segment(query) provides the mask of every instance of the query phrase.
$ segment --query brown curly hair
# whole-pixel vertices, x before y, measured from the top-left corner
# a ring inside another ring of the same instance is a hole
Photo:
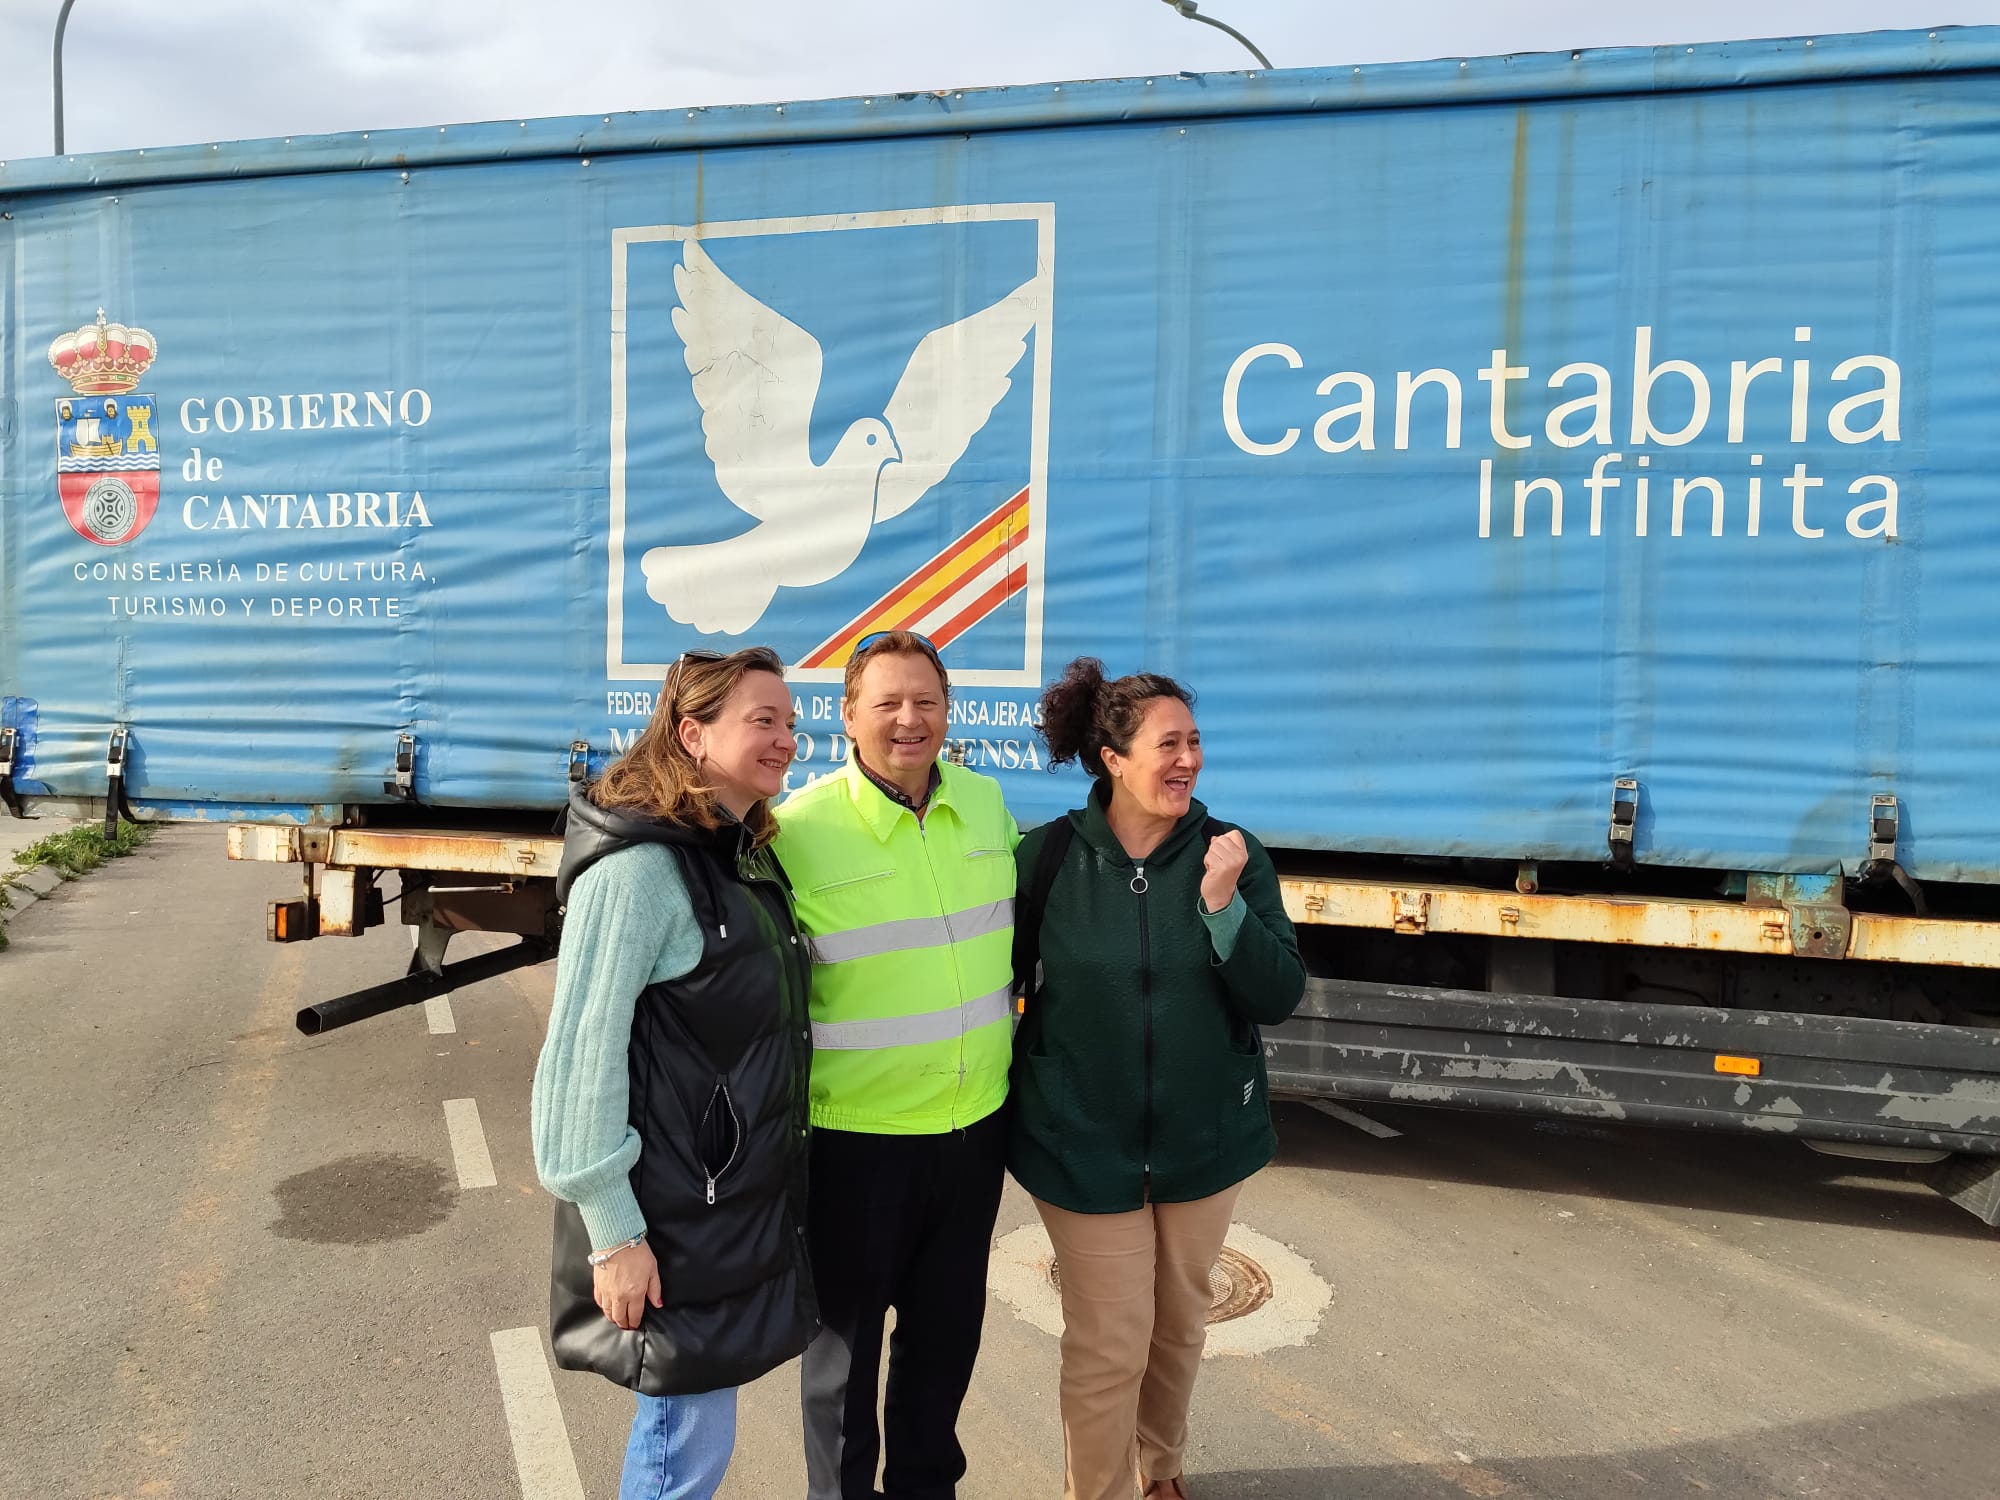
[[[1107,681],[1101,660],[1082,656],[1070,662],[1059,678],[1046,687],[1040,701],[1041,733],[1051,752],[1049,770],[1077,759],[1095,780],[1109,780],[1101,754],[1107,747],[1120,755],[1127,755],[1144,719],[1147,702],[1162,698],[1172,698],[1192,707],[1195,698],[1191,690],[1172,678],[1156,673],[1139,673]]]

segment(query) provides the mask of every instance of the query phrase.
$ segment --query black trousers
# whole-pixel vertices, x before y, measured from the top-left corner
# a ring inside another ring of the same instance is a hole
[[[812,1136],[809,1241],[823,1328],[802,1359],[802,1394],[809,1500],[952,1500],[967,1463],[955,1427],[981,1341],[989,1254],[1004,1174],[1006,1132],[1002,1110],[964,1130],[928,1136],[894,1136],[816,1129]],[[896,1310],[882,1418],[878,1425],[876,1405],[886,1313]]]

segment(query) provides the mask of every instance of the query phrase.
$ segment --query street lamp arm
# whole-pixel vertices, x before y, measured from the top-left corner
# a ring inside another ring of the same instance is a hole
[[[1273,66],[1265,55],[1241,32],[1228,24],[1199,13],[1197,0],[1163,0],[1175,8],[1182,17],[1208,25],[1224,32],[1242,44],[1257,60],[1264,69],[1270,70]]]

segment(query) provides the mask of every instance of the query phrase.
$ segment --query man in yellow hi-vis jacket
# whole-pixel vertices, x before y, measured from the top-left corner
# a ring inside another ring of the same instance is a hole
[[[935,648],[922,636],[898,631],[862,638],[847,669],[843,720],[855,748],[847,767],[782,803],[776,849],[792,883],[798,923],[813,940],[809,1246],[824,1328],[803,1359],[802,1398],[810,1500],[949,1500],[966,1467],[955,1429],[981,1338],[988,1253],[1002,1185],[1006,1143],[1003,1117],[1011,1049],[1011,956],[1016,828],[993,779],[938,760],[947,724],[948,678]],[[875,1410],[886,1312],[897,1313],[881,1422]]]

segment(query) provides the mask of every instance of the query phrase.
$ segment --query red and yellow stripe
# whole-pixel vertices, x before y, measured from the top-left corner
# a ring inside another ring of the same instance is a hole
[[[931,628],[922,631],[941,649],[1026,587],[1027,565],[1021,553],[1029,531],[1029,490],[1024,488],[796,663],[800,668],[845,667],[858,640],[876,631]],[[1022,557],[984,588],[970,594],[969,588],[983,575],[1018,557]]]

